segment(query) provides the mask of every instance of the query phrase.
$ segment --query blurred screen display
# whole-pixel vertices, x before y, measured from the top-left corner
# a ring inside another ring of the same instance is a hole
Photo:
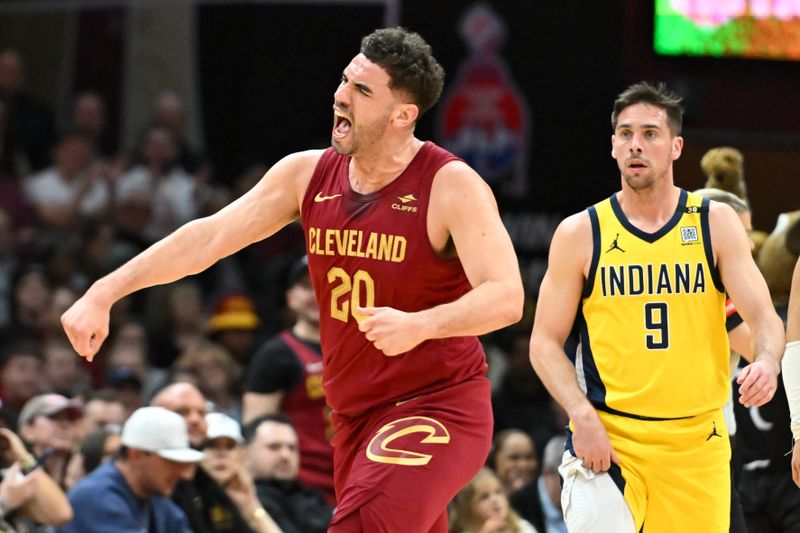
[[[800,60],[800,0],[655,0],[654,51],[662,55],[674,55],[728,57],[779,60]]]

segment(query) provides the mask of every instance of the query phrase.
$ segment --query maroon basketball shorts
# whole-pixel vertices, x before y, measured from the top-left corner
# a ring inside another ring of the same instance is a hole
[[[371,410],[359,417],[349,418],[335,415],[336,431],[334,438],[334,473],[338,504],[329,532],[344,533],[353,531],[426,533],[430,531],[447,531],[446,507],[455,494],[466,484],[485,463],[491,444],[493,423],[489,381],[481,376],[434,392]]]

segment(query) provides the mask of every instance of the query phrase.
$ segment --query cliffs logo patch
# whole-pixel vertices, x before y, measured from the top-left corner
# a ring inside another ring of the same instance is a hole
[[[412,213],[416,213],[418,209],[416,205],[412,205],[419,200],[412,194],[405,194],[405,195],[396,197],[400,203],[395,202],[391,204],[391,208],[398,211]]]
[[[405,204],[413,201],[417,201],[417,198],[412,194],[408,194],[403,196],[397,197],[401,202]]]
[[[681,236],[681,240],[683,244],[690,244],[699,242],[698,232],[696,227],[692,226],[687,227],[681,227],[680,230]]]
[[[486,5],[478,4],[468,10],[459,22],[459,30],[471,53],[460,66],[453,83],[445,95],[437,116],[437,139],[442,146],[462,158],[480,174],[496,191],[512,196],[527,194],[527,150],[530,133],[530,116],[526,100],[516,84],[505,60],[499,52],[506,39],[506,23]]]

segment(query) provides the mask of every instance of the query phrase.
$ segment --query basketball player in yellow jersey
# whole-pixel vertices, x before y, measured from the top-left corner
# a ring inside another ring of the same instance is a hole
[[[772,307],[767,287],[751,256],[746,235],[732,208],[687,192],[673,185],[673,164],[683,149],[681,99],[663,87],[640,83],[627,88],[615,101],[612,117],[612,154],[621,172],[621,190],[608,199],[562,221],[551,242],[548,272],[542,281],[531,341],[531,362],[542,380],[570,417],[568,441],[560,471],[563,477],[562,504],[569,532],[616,533],[703,533],[728,531],[730,498],[729,441],[721,410],[730,390],[724,302],[726,289],[751,331],[755,360],[744,370],[739,401],[750,407],[767,402],[775,392],[784,342],[782,323]],[[563,348],[577,316],[582,339],[572,365]]]

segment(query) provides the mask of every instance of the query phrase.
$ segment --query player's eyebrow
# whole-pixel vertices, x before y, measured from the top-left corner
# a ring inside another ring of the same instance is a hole
[[[362,82],[353,82],[356,87],[357,88],[364,93],[372,96],[373,92],[370,87],[366,84]],[[343,71],[342,76],[342,80],[346,83],[350,82],[347,76]]]
[[[663,128],[658,124],[643,124],[643,125],[636,126],[640,129],[657,129],[659,130]],[[634,129],[634,125],[627,123],[622,123],[617,125],[617,129]]]
[[[372,95],[372,91],[369,86],[363,83],[359,82],[355,82],[354,84],[357,88],[363,92],[368,95]]]

